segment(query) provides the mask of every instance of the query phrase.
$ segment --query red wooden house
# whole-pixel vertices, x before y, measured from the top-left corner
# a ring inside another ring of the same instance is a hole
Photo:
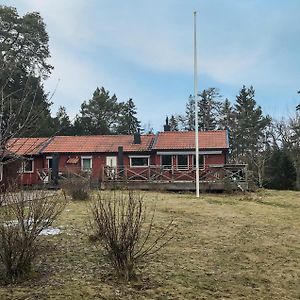
[[[175,132],[168,131],[170,132],[164,132],[158,133],[155,143],[151,149],[155,151],[156,157],[155,165],[171,166],[180,169],[193,168],[195,165],[195,132],[191,131]],[[229,146],[227,131],[223,130],[217,131],[205,131],[199,132],[199,164],[202,169],[209,165],[222,165],[226,164],[228,154]]]
[[[8,164],[6,168],[7,170],[7,174],[3,174],[3,178],[7,178],[8,174],[15,174],[9,178],[19,184],[28,185],[39,184],[41,181],[37,171],[43,167],[41,149],[51,140],[48,138],[12,138],[8,143],[6,147],[7,151],[14,154],[14,164]]]
[[[152,163],[151,149],[155,135],[108,135],[86,136],[55,136],[42,151],[43,155],[43,165],[47,168],[52,168],[54,154],[58,155],[59,172],[66,175],[74,173],[88,173],[93,182],[102,182],[104,173],[104,167],[108,166],[112,171],[120,165],[134,167],[132,168],[148,166]]]
[[[50,138],[21,138],[13,141],[9,149],[16,154],[24,157],[19,176],[19,183],[27,184],[47,183],[51,181],[51,173],[55,168],[61,179],[73,174],[83,174],[88,176],[93,183],[105,186],[118,183],[127,184],[134,183],[147,189],[146,182],[152,185],[166,183],[171,184],[183,182],[186,187],[186,182],[190,182],[190,188],[194,188],[195,176],[195,132],[162,132],[157,134],[139,135],[108,135],[86,136],[57,136]],[[212,131],[199,132],[199,153],[201,176],[202,182],[220,182],[226,177],[244,180],[244,176],[240,171],[242,166],[234,167],[226,165],[229,148],[228,138],[226,130]]]

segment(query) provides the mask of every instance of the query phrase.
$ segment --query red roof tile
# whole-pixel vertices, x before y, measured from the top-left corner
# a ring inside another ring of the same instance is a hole
[[[42,149],[46,144],[48,142],[49,138],[13,138],[8,141],[8,142],[6,146],[6,149],[11,152],[17,155],[34,155],[39,154]]]
[[[195,131],[186,131],[184,132],[163,132],[159,133],[156,141],[152,149],[158,150],[169,149],[195,149]],[[199,132],[199,149],[224,149],[229,148],[227,138],[227,134],[225,130],[218,130],[214,131],[203,131]]]
[[[155,136],[153,135],[141,135],[141,144],[133,144],[133,135],[98,135],[96,136],[57,136],[53,138],[51,142],[43,149],[43,153],[79,153],[112,152],[118,152],[118,147],[123,145],[123,152],[137,152],[146,151],[150,150]]]

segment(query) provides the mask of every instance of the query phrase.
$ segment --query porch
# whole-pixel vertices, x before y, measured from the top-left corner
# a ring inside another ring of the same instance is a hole
[[[190,191],[195,190],[196,172],[195,168],[177,168],[170,166],[152,166],[154,165],[146,167],[130,167],[126,166],[122,167],[111,167],[107,166],[103,167],[101,187],[104,188],[125,187],[135,189],[141,189],[176,190]],[[210,165],[202,166],[199,173],[200,187],[201,190],[221,190],[230,189],[243,191],[248,190],[248,172],[247,165],[241,164],[228,164],[226,165]]]

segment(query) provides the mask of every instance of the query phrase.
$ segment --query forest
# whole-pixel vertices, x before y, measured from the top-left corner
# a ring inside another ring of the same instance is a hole
[[[137,108],[133,99],[121,100],[104,87],[99,86],[83,101],[75,118],[72,121],[64,106],[60,106],[55,115],[51,115],[51,110],[53,94],[48,93],[44,87],[44,83],[50,75],[54,67],[47,62],[50,57],[49,38],[43,18],[36,11],[20,16],[15,8],[0,5],[0,111],[0,144],[3,151],[6,141],[13,137],[46,137],[57,135],[132,134],[139,131],[146,133],[154,130],[142,128],[137,112]],[[255,97],[255,90],[253,86],[242,86],[234,99],[224,99],[218,88],[214,87],[203,90],[197,95],[199,128],[201,131],[224,129],[228,130],[230,149],[230,158],[229,163],[247,163],[258,186],[279,189],[300,189],[300,103],[295,109],[293,115],[277,120],[264,114]],[[195,98],[187,95],[184,113],[172,114],[165,112],[169,117],[169,123],[172,131],[194,130],[195,122]]]

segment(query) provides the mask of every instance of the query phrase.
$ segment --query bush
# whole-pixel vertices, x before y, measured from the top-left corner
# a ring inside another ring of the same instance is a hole
[[[141,195],[130,191],[115,191],[110,193],[99,194],[98,198],[93,204],[91,208],[92,217],[91,222],[92,227],[95,231],[95,235],[100,242],[104,249],[110,262],[116,271],[118,276],[126,281],[131,280],[136,278],[136,266],[144,258],[154,254],[168,243],[172,237],[167,237],[173,223],[171,222],[156,236],[153,235],[154,222],[154,212],[150,214],[149,222],[146,227],[146,219],[149,215],[146,209]]]
[[[31,191],[7,192],[4,196],[4,203],[0,211],[0,260],[5,270],[5,278],[9,281],[13,281],[26,275],[30,272],[33,260],[36,256],[38,245],[37,239],[42,230],[48,228],[63,210],[65,206],[65,201],[63,201],[60,195],[49,194],[49,192],[41,191]]]
[[[85,178],[68,178],[63,181],[61,185],[63,190],[74,200],[88,200],[89,198],[90,189],[89,180]]]

